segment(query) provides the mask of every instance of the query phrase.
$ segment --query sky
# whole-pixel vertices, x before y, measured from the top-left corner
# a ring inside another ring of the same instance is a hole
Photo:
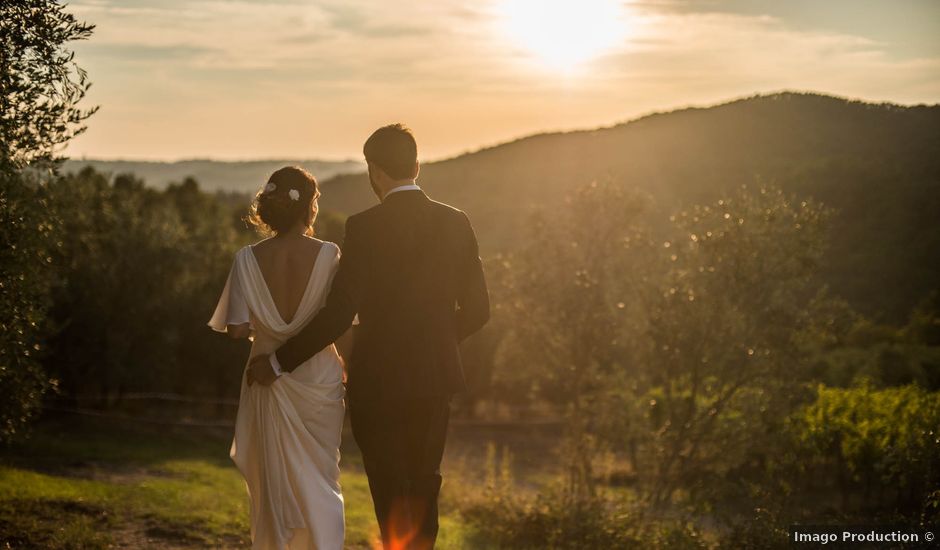
[[[171,160],[198,158],[233,159],[360,159],[362,142],[376,127],[401,121],[415,130],[421,161],[436,160],[539,132],[608,126],[656,111],[715,104],[750,95],[785,90],[816,91],[851,98],[907,104],[940,103],[940,2],[932,0],[573,0],[214,0],[70,1],[68,11],[97,27],[91,40],[73,43],[77,60],[94,83],[87,100],[101,109],[65,152],[73,158]]]

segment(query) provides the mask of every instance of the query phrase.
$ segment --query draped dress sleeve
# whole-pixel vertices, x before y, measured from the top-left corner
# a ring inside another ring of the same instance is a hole
[[[248,304],[244,294],[244,287],[240,279],[239,258],[241,252],[235,258],[216,308],[208,324],[214,330],[220,332],[227,332],[229,325],[239,325],[249,323],[250,317]]]

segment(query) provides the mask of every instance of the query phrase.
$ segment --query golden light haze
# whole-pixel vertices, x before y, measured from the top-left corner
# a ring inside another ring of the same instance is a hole
[[[83,0],[70,3],[71,12],[98,26],[92,40],[76,45],[77,59],[95,81],[88,103],[102,105],[86,132],[66,152],[74,158],[178,159],[183,158],[359,158],[362,141],[376,126],[402,120],[417,132],[422,160],[432,160],[537,132],[608,125],[656,110],[714,103],[755,93],[788,89],[817,91],[851,97],[907,103],[936,103],[940,97],[939,2],[757,2],[579,0],[574,2],[417,0],[225,1],[144,0],[130,2]]]
[[[540,62],[566,76],[583,68],[586,62],[615,47],[627,38],[638,17],[628,11],[628,5],[617,0],[583,0],[576,2],[547,2],[536,0],[503,0],[495,3],[495,18],[505,37],[531,54],[534,61]]]

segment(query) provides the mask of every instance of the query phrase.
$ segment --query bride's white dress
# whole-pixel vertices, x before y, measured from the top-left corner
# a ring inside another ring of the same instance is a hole
[[[255,383],[249,387],[243,374],[234,438],[229,454],[246,480],[250,501],[251,539],[255,549],[310,549],[329,550],[342,548],[344,537],[344,504],[339,482],[339,448],[344,414],[342,368],[336,349],[331,345],[289,373],[282,374],[270,387]],[[229,324],[251,323],[254,334],[251,357],[270,353],[299,331],[322,306],[338,264],[339,250],[335,243],[323,242],[297,311],[290,323],[285,323],[276,308],[251,247],[246,246],[238,252],[218,305],[209,324],[213,329],[224,332]]]

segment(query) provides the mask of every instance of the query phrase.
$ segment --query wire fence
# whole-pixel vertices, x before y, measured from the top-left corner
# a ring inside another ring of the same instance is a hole
[[[228,428],[234,427],[234,413],[230,419],[217,419],[195,418],[185,415],[158,417],[150,415],[135,415],[118,412],[113,409],[120,406],[149,402],[159,402],[208,407],[217,406],[235,409],[239,403],[236,399],[184,395],[173,393],[140,392],[123,394],[114,402],[109,410],[49,403],[44,407],[44,411],[155,425],[186,427]],[[450,422],[452,426],[474,428],[513,429],[523,427],[535,428],[560,426],[564,421],[558,417],[542,418],[504,419],[497,420],[460,417],[453,417]],[[73,398],[73,402],[93,402],[102,398],[97,395],[78,395]]]
[[[239,403],[237,399],[187,395],[165,392],[138,392],[122,394],[117,399],[108,402],[107,408],[97,408],[75,404],[102,402],[102,396],[87,394],[55,399],[45,405],[43,410],[55,413],[99,418],[112,420],[154,425],[188,427],[229,428],[234,427],[234,412]],[[207,415],[215,418],[200,417],[187,412],[199,408],[222,408],[227,414]],[[162,413],[162,417],[150,414],[128,414],[127,410],[139,411],[142,407]],[[228,420],[222,416],[231,416]]]
[[[234,422],[221,420],[215,421],[204,420],[172,419],[135,416],[84,408],[48,406],[45,406],[44,410],[60,413],[75,414],[79,415],[149,424],[169,426],[194,427],[234,427]]]
[[[156,400],[211,405],[220,405],[238,406],[238,400],[230,398],[216,398],[196,396],[190,396],[170,393],[144,392],[142,393],[127,393],[120,396],[119,401],[152,400]],[[100,396],[94,395],[79,395],[74,398],[79,401],[89,401],[100,398]]]

